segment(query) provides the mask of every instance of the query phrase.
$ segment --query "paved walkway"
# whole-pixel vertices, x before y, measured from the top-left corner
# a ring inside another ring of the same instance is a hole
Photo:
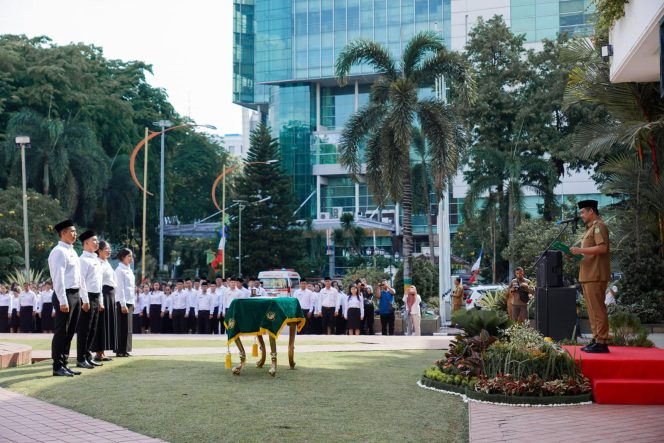
[[[129,442],[136,443],[161,442],[162,440],[147,437],[111,423],[89,417],[85,415],[1,388],[0,389],[0,442],[22,443],[33,442]]]

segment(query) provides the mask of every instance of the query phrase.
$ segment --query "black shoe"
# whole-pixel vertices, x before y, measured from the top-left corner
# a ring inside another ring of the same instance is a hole
[[[104,356],[100,358],[96,356],[95,355],[94,360],[95,362],[108,361],[112,361],[112,358],[105,356]]]
[[[91,366],[96,367],[103,366],[103,363],[99,363],[94,361],[95,360],[89,359],[85,361]]]
[[[83,361],[77,361],[76,366],[76,367],[80,368],[89,369],[94,369],[94,366],[90,364],[85,360]]]
[[[128,356],[128,354],[124,353],[117,353],[116,356],[116,358],[123,358]]]
[[[596,343],[594,339],[592,341],[585,346],[581,348],[581,352],[582,351],[586,352],[589,349]]]
[[[67,366],[62,367],[71,374],[74,375],[79,375],[82,373],[79,371],[73,370]]]
[[[73,374],[68,371],[63,367],[60,368],[56,370],[53,370],[53,376],[58,376],[73,377]]]
[[[132,357],[132,355],[128,353],[125,353],[124,356],[127,357]]]
[[[599,343],[594,343],[594,344],[588,347],[584,350],[584,352],[591,353],[609,353],[608,345]]]

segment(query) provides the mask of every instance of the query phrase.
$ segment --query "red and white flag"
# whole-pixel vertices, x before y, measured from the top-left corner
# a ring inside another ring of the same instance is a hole
[[[483,248],[481,248],[478,259],[476,261],[473,265],[471,269],[471,276],[468,282],[469,283],[473,283],[476,281],[478,274],[479,276],[481,260],[483,255]]]

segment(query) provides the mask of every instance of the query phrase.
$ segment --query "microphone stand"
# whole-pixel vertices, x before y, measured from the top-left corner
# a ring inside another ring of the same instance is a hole
[[[544,249],[542,253],[536,261],[533,266],[534,269],[537,269],[537,266],[542,259],[545,255],[547,251],[549,251],[552,245],[559,240],[562,235],[568,227],[570,223],[573,223],[573,227],[572,229],[574,233],[576,232],[578,220],[569,220],[571,221],[564,222],[564,226],[559,232],[552,242]]]

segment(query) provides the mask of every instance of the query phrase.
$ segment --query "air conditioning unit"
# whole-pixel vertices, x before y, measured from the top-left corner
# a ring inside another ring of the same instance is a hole
[[[344,208],[342,207],[333,207],[332,210],[332,218],[335,219],[340,219],[342,215],[344,212]]]
[[[330,214],[329,212],[321,212],[319,218],[321,220],[327,220],[331,219]]]

